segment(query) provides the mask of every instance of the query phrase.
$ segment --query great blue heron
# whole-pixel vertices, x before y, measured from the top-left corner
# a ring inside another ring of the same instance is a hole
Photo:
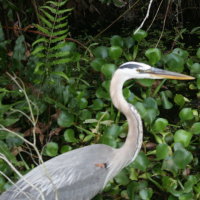
[[[154,68],[146,64],[135,62],[128,62],[121,65],[115,72],[112,78],[110,88],[110,93],[112,101],[115,107],[125,115],[127,119],[129,127],[128,134],[125,143],[121,148],[117,149],[111,147],[103,144],[95,144],[74,150],[55,157],[38,166],[29,172],[7,191],[0,196],[0,200],[71,200],[89,200],[102,190],[109,180],[113,178],[119,171],[135,159],[142,145],[143,132],[142,123],[140,116],[136,109],[124,99],[122,92],[124,82],[130,79],[166,79],[189,80],[194,79],[193,77],[177,73]]]

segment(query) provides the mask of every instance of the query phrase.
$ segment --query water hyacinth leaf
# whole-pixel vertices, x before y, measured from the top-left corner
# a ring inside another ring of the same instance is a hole
[[[178,185],[177,180],[173,179],[172,178],[167,176],[163,176],[162,179],[162,184],[163,188],[167,191],[172,191],[176,189]]]
[[[109,136],[114,138],[112,139],[116,139],[118,136],[120,132],[120,127],[118,125],[114,124],[112,124],[112,125],[106,128],[104,135],[109,137]]]
[[[105,60],[101,58],[95,58],[90,64],[93,69],[97,71],[101,71],[101,67],[105,64]]]
[[[72,147],[68,145],[63,145],[61,148],[60,152],[63,153],[67,152],[72,150]]]
[[[156,156],[158,160],[165,159],[168,155],[169,151],[168,146],[167,144],[159,144],[156,148]]]
[[[187,193],[191,192],[193,189],[194,185],[198,183],[198,180],[196,176],[192,175],[191,175],[189,176],[188,176],[187,180],[184,185],[184,191]]]
[[[114,148],[116,148],[117,147],[117,143],[115,139],[114,138],[109,136],[103,135],[100,139],[100,143],[105,144]]]
[[[168,157],[163,160],[162,166],[162,170],[170,171],[171,172],[175,175],[178,171],[178,168],[173,159],[171,156]]]
[[[124,37],[124,42],[125,46],[129,49],[134,45],[134,41],[132,37],[126,37],[125,39]]]
[[[181,107],[185,104],[185,100],[184,96],[180,94],[176,94],[174,98],[174,102]]]
[[[198,74],[200,74],[200,64],[199,63],[195,63],[190,67],[190,71],[191,75],[196,76]]]
[[[146,171],[147,168],[149,164],[149,160],[148,159],[144,153],[145,152],[140,152],[137,156],[134,162],[133,161],[133,166],[138,169],[142,171]]]
[[[84,98],[80,98],[78,101],[78,104],[80,109],[84,109],[87,108],[88,104],[88,103],[87,99],[83,97]]]
[[[152,130],[155,132],[161,132],[165,130],[168,124],[168,121],[166,119],[162,118],[158,118],[158,120],[157,118],[153,125]]]
[[[127,171],[126,170],[122,170],[115,178],[115,180],[118,184],[126,186],[130,181],[128,177]]]
[[[164,91],[160,92],[160,93],[163,106],[164,109],[171,109],[173,106],[173,104],[169,101],[167,96],[165,92]]]
[[[139,191],[139,196],[140,196],[142,200],[150,200],[153,194],[153,190],[150,188],[146,188]]]
[[[89,110],[85,109],[81,110],[79,113],[80,115],[79,116],[81,120],[91,119],[92,115],[92,114]]]
[[[133,38],[138,42],[142,41],[143,39],[147,37],[147,32],[145,32],[145,31],[141,29],[139,30],[135,33],[134,31],[133,36]]]
[[[200,122],[197,122],[193,124],[190,130],[193,134],[198,135],[200,134]]]
[[[138,83],[146,87],[151,87],[153,85],[154,81],[153,79],[141,79],[137,80]]]
[[[114,46],[123,47],[124,43],[124,42],[122,37],[118,35],[113,35],[115,36],[112,36],[110,40],[111,46]]]
[[[160,49],[156,48],[148,48],[150,49],[146,50],[145,55],[149,60],[149,62],[151,65],[155,65],[161,58],[161,53]]]
[[[191,108],[183,108],[179,113],[179,115],[180,119],[184,121],[191,120],[194,118],[193,112]]]
[[[189,146],[192,136],[192,133],[181,129],[181,130],[176,131],[174,136],[174,140],[176,143],[180,143],[185,147]]]
[[[94,53],[95,57],[104,59],[108,57],[108,48],[104,46],[101,46],[97,47],[94,51]]]
[[[110,58],[112,58],[114,60],[119,59],[121,56],[123,51],[121,47],[117,46],[111,46],[109,49],[109,54]]]
[[[107,112],[98,112],[96,115],[96,119],[100,120],[101,118],[101,122],[103,120],[109,120],[110,118],[110,114]]]
[[[189,54],[188,52],[180,48],[175,48],[173,51],[173,53],[177,54],[183,58],[183,59],[187,59]]]
[[[77,139],[75,138],[75,134],[73,129],[69,129],[65,130],[64,134],[64,138],[66,142],[77,142]]]
[[[94,109],[92,110],[101,110],[104,106],[104,102],[100,99],[95,99],[93,102],[92,106],[90,106]]]
[[[57,156],[58,152],[58,144],[54,142],[51,142],[47,143],[47,144],[45,148],[45,152],[48,156],[52,157]]]
[[[149,124],[152,124],[153,120],[154,121],[158,114],[156,109],[147,109],[146,111],[146,115],[144,117],[145,122]]]
[[[190,152],[185,149],[180,149],[176,151],[175,152],[173,156],[174,163],[176,164],[179,169],[185,169],[186,166],[192,161],[193,157],[191,153],[192,152]]]
[[[62,127],[71,127],[69,126],[73,125],[74,121],[74,115],[71,114],[65,111],[62,111],[59,116],[57,120],[58,125]]]
[[[184,60],[180,55],[173,53],[171,53],[167,55],[164,59],[164,60],[167,65],[169,70],[172,71],[179,72],[183,72],[184,66]]]
[[[105,64],[101,67],[101,71],[107,78],[111,78],[117,67],[115,66],[117,65],[111,64]]]

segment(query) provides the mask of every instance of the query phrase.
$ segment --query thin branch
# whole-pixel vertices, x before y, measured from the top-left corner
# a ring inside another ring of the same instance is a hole
[[[148,7],[148,9],[146,15],[144,19],[140,25],[135,31],[134,34],[138,32],[143,26],[145,22],[149,16],[150,11],[152,3],[153,3],[153,0],[150,0]]]
[[[167,10],[166,11],[164,20],[163,24],[162,31],[159,38],[155,47],[157,47],[163,35],[164,29],[165,31],[165,26],[168,12],[170,4],[171,4],[171,0],[168,0]]]
[[[155,20],[159,11],[161,6],[163,2],[163,0],[161,0],[161,1],[156,12],[156,14],[155,14],[153,19],[147,30],[147,32],[148,32]]]

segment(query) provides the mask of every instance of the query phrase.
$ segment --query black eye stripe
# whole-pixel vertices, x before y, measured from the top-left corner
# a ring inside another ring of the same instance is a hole
[[[142,67],[141,66],[136,64],[125,64],[123,66],[122,64],[119,68],[121,69],[128,68],[130,69]]]

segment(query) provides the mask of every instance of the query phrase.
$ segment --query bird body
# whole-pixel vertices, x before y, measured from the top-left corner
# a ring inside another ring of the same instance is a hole
[[[139,114],[135,108],[124,99],[122,91],[123,85],[126,80],[137,78],[141,78],[160,79],[164,78],[177,79],[193,79],[193,77],[150,67],[150,66],[142,63],[132,62],[127,62],[119,67],[113,75],[110,86],[110,93],[112,101],[116,108],[126,116],[129,127],[127,137],[125,142],[120,148],[116,149],[103,144],[96,144],[80,148],[63,154],[49,160],[33,169],[22,178],[7,191],[0,196],[0,200],[89,200],[102,190],[110,179],[111,179],[123,168],[135,159],[141,147],[143,134],[142,122]]]

